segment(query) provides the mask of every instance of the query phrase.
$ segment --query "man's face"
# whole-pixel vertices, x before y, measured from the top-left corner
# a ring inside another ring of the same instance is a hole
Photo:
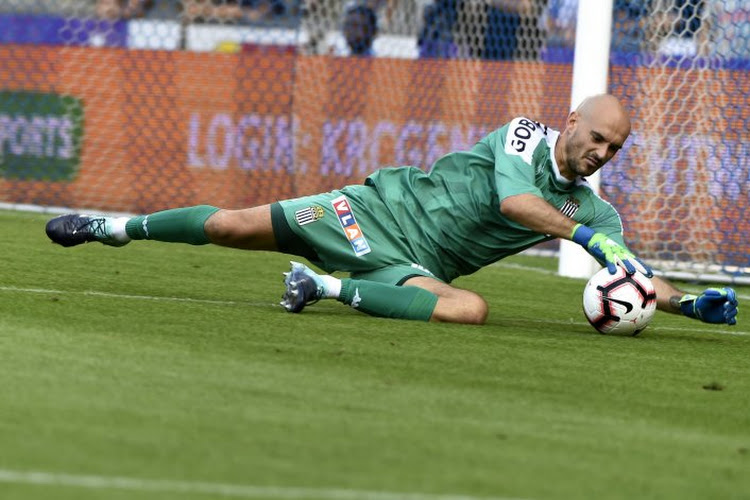
[[[578,176],[586,177],[594,173],[611,159],[622,146],[629,133],[629,125],[617,119],[603,115],[586,116],[578,114],[573,119],[569,118],[568,125],[569,134],[564,144],[565,164],[560,166],[561,174],[571,180]]]
[[[343,34],[353,54],[363,54],[369,51],[371,47],[376,33],[374,28],[366,15],[362,13],[354,11],[347,14],[343,24]]]

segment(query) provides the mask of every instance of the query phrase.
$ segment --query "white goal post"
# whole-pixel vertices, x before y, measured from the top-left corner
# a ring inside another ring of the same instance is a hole
[[[609,64],[613,0],[579,0],[577,15],[576,36],[571,97],[571,110],[575,109],[582,100],[588,96],[606,92]],[[558,273],[562,276],[581,278],[589,278],[601,266],[581,247],[569,240],[560,240]],[[592,188],[598,192],[600,175],[598,171],[596,174],[588,178]]]

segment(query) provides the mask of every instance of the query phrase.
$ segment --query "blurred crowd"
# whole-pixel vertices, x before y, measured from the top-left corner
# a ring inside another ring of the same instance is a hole
[[[578,0],[434,0],[425,9],[418,41],[422,57],[464,57],[490,59],[537,59],[542,50],[573,49],[575,41]],[[741,11],[746,26],[750,9],[750,1],[740,0],[613,0],[612,50],[619,53],[656,52],[671,55],[697,56],[702,47],[710,47],[711,43],[700,43],[721,37],[720,29],[729,34],[731,30],[721,24],[721,20],[737,19],[737,11]]]
[[[543,53],[571,52],[575,45],[579,0],[434,0],[425,6],[418,41],[420,57],[450,57],[535,60]],[[613,53],[620,55],[648,53],[673,57],[719,57],[729,59],[750,59],[750,0],[613,0],[612,34],[611,47]]]
[[[308,53],[367,56],[377,55],[376,42],[380,36],[403,36],[416,41],[418,57],[508,60],[537,60],[543,52],[571,51],[575,44],[578,0],[0,0],[0,10],[91,16],[101,19],[148,19],[179,20],[183,25],[191,23],[215,23],[245,25],[275,25],[301,28],[306,35],[304,48]],[[750,57],[750,0],[614,0],[612,50],[621,53],[651,52],[682,56],[707,56],[716,53],[740,57]],[[335,30],[346,43],[342,48],[331,45],[329,34]]]
[[[177,20],[187,23],[211,22],[233,24],[248,24],[279,21],[283,22],[289,19],[299,18],[301,10],[302,0],[0,0],[0,9],[4,12],[23,12],[43,14],[52,14],[111,20],[146,18],[144,19]]]

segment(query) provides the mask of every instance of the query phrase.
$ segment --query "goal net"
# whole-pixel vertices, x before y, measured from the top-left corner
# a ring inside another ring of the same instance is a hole
[[[695,0],[655,0],[647,12],[645,3],[631,2],[630,11],[616,15],[610,81],[611,91],[624,97],[634,115],[633,130],[627,146],[612,167],[602,174],[602,192],[619,210],[623,217],[630,244],[639,254],[659,268],[687,278],[705,277],[709,279],[746,280],[750,264],[750,222],[747,218],[750,165],[743,136],[750,113],[747,106],[750,93],[750,3],[742,0],[711,1]]]
[[[413,165],[426,169],[444,153],[471,147],[479,138],[518,115],[526,115],[560,130],[570,107],[576,0],[260,0],[252,2],[209,0],[0,0],[0,201],[4,206],[53,210],[68,208],[140,213],[201,202],[234,209],[359,183],[372,171],[382,166]],[[623,150],[602,175],[602,193],[621,211],[629,247],[661,269],[741,279],[750,267],[750,229],[743,213],[748,204],[748,161],[742,136],[747,115],[750,8],[742,1],[654,0],[614,2],[610,87],[633,113],[633,134]]]

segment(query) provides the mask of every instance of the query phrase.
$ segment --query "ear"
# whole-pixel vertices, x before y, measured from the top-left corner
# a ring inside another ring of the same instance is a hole
[[[566,124],[569,126],[575,126],[575,124],[579,121],[580,117],[579,113],[576,111],[572,111],[568,116]]]
[[[564,130],[569,134],[575,133],[577,126],[581,119],[581,115],[577,111],[573,111],[569,113],[567,118],[566,123]]]

